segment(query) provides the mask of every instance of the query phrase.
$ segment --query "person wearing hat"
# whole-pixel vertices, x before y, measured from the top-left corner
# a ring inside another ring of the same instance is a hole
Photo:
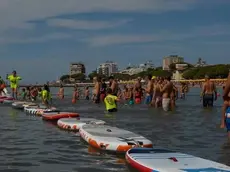
[[[17,99],[17,91],[19,84],[19,80],[21,80],[21,77],[17,75],[17,72],[15,71],[13,71],[11,75],[7,76],[7,78],[10,82],[10,86],[12,93],[12,97],[16,99]]]
[[[213,107],[213,103],[214,99],[216,102],[217,98],[217,92],[215,84],[211,81],[210,82],[210,77],[207,75],[205,75],[205,83],[204,83],[202,88],[201,97],[203,100],[203,107]]]

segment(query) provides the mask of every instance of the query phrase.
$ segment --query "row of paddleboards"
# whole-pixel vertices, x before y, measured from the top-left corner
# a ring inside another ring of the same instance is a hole
[[[152,142],[144,137],[129,131],[125,130],[119,128],[106,125],[105,121],[99,120],[92,118],[80,118],[79,114],[71,112],[62,112],[55,108],[48,109],[28,102],[23,104],[25,112],[32,115],[42,116],[43,119],[48,120],[56,121],[59,128],[72,131],[79,131],[80,136],[84,140],[90,145],[100,150],[117,152],[118,153],[126,153],[126,160],[129,167],[134,168],[141,172],[230,172],[230,167],[216,162],[204,159],[190,155],[177,152],[165,149],[154,149]],[[20,103],[15,102],[13,106],[17,107],[21,107]]]

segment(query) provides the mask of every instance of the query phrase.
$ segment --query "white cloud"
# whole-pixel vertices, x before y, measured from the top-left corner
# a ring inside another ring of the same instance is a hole
[[[70,34],[62,33],[51,33],[53,34],[44,35],[40,37],[24,38],[23,37],[19,38],[11,38],[7,37],[3,38],[5,37],[0,38],[0,44],[4,44],[17,43],[38,43],[50,41],[59,40],[68,39],[72,37]]]
[[[63,19],[51,19],[46,21],[49,26],[60,27],[68,28],[73,29],[78,29],[93,30],[109,28],[117,27],[125,24],[132,21],[133,20],[127,19],[115,21],[99,21],[81,20]]]
[[[207,37],[223,35],[228,35],[230,34],[229,29],[230,29],[230,25],[214,25],[210,26],[193,27],[192,30],[184,33],[176,33],[164,32],[155,34],[139,35],[132,34],[132,35],[117,34],[115,35],[106,35],[91,37],[84,40],[84,41],[89,43],[92,46],[104,46],[117,44],[138,43],[145,43],[161,41],[174,40],[180,40],[193,38],[200,37]]]
[[[127,12],[158,12],[174,10],[182,10],[190,8],[199,0],[176,0],[178,1],[170,0],[109,0],[16,0],[0,0],[0,31],[5,30],[11,27],[24,27],[21,25],[29,25],[26,22],[65,14],[102,11],[104,12],[108,11]]]

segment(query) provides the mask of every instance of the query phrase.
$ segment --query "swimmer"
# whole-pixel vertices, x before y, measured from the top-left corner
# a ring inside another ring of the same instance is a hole
[[[18,83],[19,85],[19,80],[21,80],[21,77],[17,76],[17,72],[15,71],[13,71],[11,75],[7,76],[7,78],[10,82],[10,87],[12,91],[12,97],[16,99],[17,99],[17,93],[18,91],[17,90],[19,86]]]
[[[72,103],[76,103],[77,100],[79,96],[78,89],[77,87],[74,87],[73,95],[72,99]]]
[[[62,84],[61,83],[58,94],[59,99],[63,100],[64,98],[64,88]]]
[[[88,85],[85,89],[85,99],[88,100],[89,100],[89,89]]]
[[[6,92],[5,94],[4,90],[6,87],[6,85],[4,81],[1,77],[0,75],[0,95],[2,95],[2,92],[5,96]]]
[[[129,88],[125,85],[124,86],[123,95],[122,96],[124,100],[129,100],[130,96],[129,92]]]
[[[109,86],[112,90],[112,95],[117,96],[118,96],[118,90],[119,92],[118,84],[117,80],[113,78],[115,77],[111,76],[109,78]]]
[[[147,78],[147,88],[145,89],[146,95],[145,104],[149,105],[151,103],[153,95],[153,84],[155,77],[156,76],[148,75]]]
[[[203,84],[202,91],[202,95],[201,93],[203,100],[203,107],[213,107],[213,103],[214,99],[216,102],[217,98],[217,92],[216,87],[214,83],[210,81],[210,79],[208,75],[206,75],[205,78],[205,83]]]
[[[22,100],[24,100],[25,102],[26,98],[26,89],[24,88],[22,88],[22,94],[21,92]]]
[[[224,89],[223,92],[223,100],[224,102],[222,108],[221,120],[221,124],[220,127],[222,128],[226,127],[227,128],[228,136],[229,140],[230,138],[230,122],[228,114],[230,113],[230,108],[229,110],[230,104],[230,70],[229,73],[225,86],[222,88]]]
[[[141,88],[137,88],[136,86],[136,89],[134,93],[135,101],[136,104],[140,104],[141,102],[142,94],[142,92]]]
[[[108,88],[107,91],[107,95],[104,100],[105,106],[106,106],[106,110],[109,112],[117,112],[117,106],[116,102],[120,101],[118,97],[111,94],[113,93],[113,92],[111,88]]]
[[[98,104],[99,102],[100,104],[100,93],[101,83],[101,79],[98,75],[98,77],[94,77],[93,80],[94,84],[93,99],[94,103]]]
[[[163,93],[162,98],[162,106],[164,111],[169,111],[170,109],[171,101],[171,97],[173,93],[173,83],[171,81],[171,77],[166,77],[164,81],[165,83],[164,87],[161,90],[162,95]]]
[[[42,92],[42,102],[47,108],[51,108],[50,107],[51,96],[49,88],[47,84],[45,84],[43,89]]]
[[[162,78],[158,78],[154,83],[154,89],[153,96],[152,105],[157,108],[160,107],[162,107],[162,95],[161,90],[163,87],[162,82],[163,84],[163,82]]]
[[[100,92],[100,101],[103,102],[106,95],[107,83],[106,85],[105,80],[104,77],[101,81]]]

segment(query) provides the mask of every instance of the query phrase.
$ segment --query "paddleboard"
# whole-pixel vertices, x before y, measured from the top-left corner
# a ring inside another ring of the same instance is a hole
[[[13,100],[5,100],[4,99],[3,104],[11,104],[15,101]]]
[[[134,147],[153,147],[152,142],[144,137],[129,131],[117,128],[118,127],[112,127],[107,125],[103,125],[87,124],[88,125],[83,125],[79,130],[79,132],[82,138],[92,146],[101,150],[114,151],[119,153],[123,153]]]
[[[42,116],[43,120],[58,120],[62,118],[72,118],[79,117],[79,114],[78,113],[70,112],[49,112],[47,113],[43,113]]]
[[[3,103],[9,101],[13,101],[15,99],[11,97],[2,96],[1,98],[0,96],[0,103]]]
[[[141,148],[134,148],[127,151],[126,156],[126,160],[129,165],[134,168],[141,172],[230,172],[230,167],[227,166],[216,162],[197,157],[190,155],[172,151],[165,149],[142,148]]]
[[[52,112],[61,112],[58,110],[54,107],[53,107],[49,109],[48,109],[45,107],[36,106],[34,107],[28,106],[30,107],[25,107],[24,110],[27,114],[36,115],[40,116],[44,113],[47,112],[45,113]]]
[[[24,109],[24,106],[23,105],[29,102],[21,101],[17,101],[13,103],[12,102],[12,107],[18,109]]]
[[[105,123],[105,121],[99,120],[92,118],[62,118],[58,120],[57,125],[62,129],[73,131],[77,131],[84,125],[89,124],[104,125]]]
[[[35,103],[23,101],[14,101],[16,102],[12,103],[12,107],[18,109],[22,109],[22,111],[25,107],[34,106],[32,107],[37,106]]]

